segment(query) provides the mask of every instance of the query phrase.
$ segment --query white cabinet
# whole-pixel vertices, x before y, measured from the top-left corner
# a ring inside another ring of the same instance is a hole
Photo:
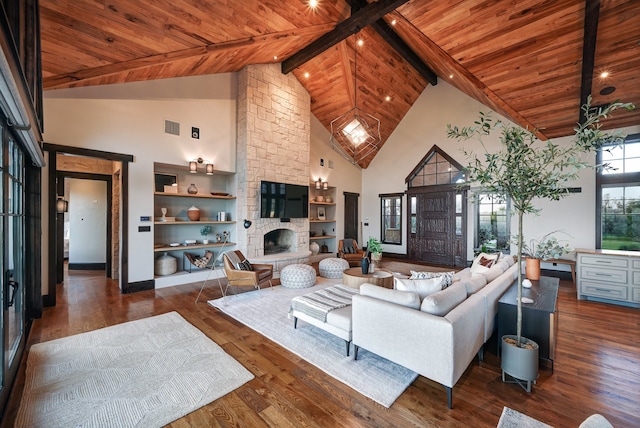
[[[156,184],[159,176],[168,177],[175,176],[178,184],[175,189],[166,188],[167,191],[159,191],[161,186],[156,185],[154,196],[154,259],[165,253],[177,259],[177,273],[169,275],[155,276],[156,288],[198,281],[208,270],[196,268],[184,255],[188,253],[201,258],[207,250],[214,252],[213,261],[218,256],[220,251],[231,249],[235,244],[235,197],[231,192],[232,175],[224,173],[216,173],[209,175],[202,173],[190,174],[185,167],[162,164],[155,164]],[[196,221],[189,219],[188,212],[191,207],[197,207],[201,217]],[[198,193],[192,194],[187,191],[193,184]],[[209,235],[201,235],[204,227],[210,229]],[[225,235],[229,236],[225,243]]]
[[[589,299],[632,306],[640,307],[640,255],[623,251],[595,250],[591,251],[585,250],[577,250],[577,299]]]

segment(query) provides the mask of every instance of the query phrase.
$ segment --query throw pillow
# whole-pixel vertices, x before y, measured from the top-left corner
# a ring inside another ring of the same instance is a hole
[[[416,293],[420,296],[420,300],[432,294],[442,290],[443,277],[434,277],[436,278],[424,279],[408,279],[394,278],[394,289],[401,291],[407,291]]]
[[[467,279],[459,281],[466,286],[467,296],[475,293],[482,289],[487,283],[486,276],[479,274],[469,276]]]
[[[478,255],[474,260],[471,267],[471,273],[484,273],[487,269],[492,267],[497,261],[501,253],[489,254],[483,252]]]
[[[355,249],[354,249],[352,244],[351,243],[347,243],[345,242],[343,246],[343,252],[346,254],[351,254],[355,253]]]
[[[253,268],[249,261],[245,259],[246,260],[241,261],[238,266],[239,270],[250,271],[254,270],[253,269]]]
[[[443,316],[447,314],[467,298],[467,292],[465,286],[460,281],[450,287],[426,297],[423,301],[420,308],[424,312],[438,316]]]
[[[415,309],[420,309],[420,298],[417,293],[403,291],[393,290],[367,283],[365,283],[360,286],[360,295],[372,297],[381,300]]]
[[[454,271],[446,272],[419,272],[411,270],[410,272],[411,274],[410,279],[428,279],[438,277],[443,277],[442,289],[446,288],[451,285],[453,281],[453,277],[455,273]]]

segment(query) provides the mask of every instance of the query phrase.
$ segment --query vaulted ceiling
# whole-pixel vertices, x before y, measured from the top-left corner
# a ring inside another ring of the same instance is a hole
[[[292,72],[311,95],[311,111],[329,131],[332,119],[356,106],[379,119],[383,145],[422,92],[437,81],[444,81],[524,127],[535,128],[542,139],[570,135],[579,119],[581,101],[591,92],[594,106],[618,100],[640,104],[640,2],[625,0],[382,0],[369,4],[364,0],[318,0],[318,7],[312,9],[306,0],[40,0],[43,85],[46,90],[238,71],[249,64],[282,63],[283,72]],[[607,129],[640,124],[640,108],[632,112],[618,112],[604,124]],[[378,151],[357,162],[365,169]],[[612,94],[600,95],[609,86],[616,89]],[[364,45],[356,48],[356,39],[363,39]],[[604,70],[610,74],[605,79],[599,76]],[[434,98],[429,101],[438,104],[441,100]]]

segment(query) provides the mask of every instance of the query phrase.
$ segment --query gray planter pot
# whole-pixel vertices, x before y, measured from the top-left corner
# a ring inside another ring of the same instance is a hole
[[[503,382],[508,383],[517,383],[528,392],[531,392],[531,383],[535,381],[538,377],[539,351],[539,347],[537,343],[527,338],[521,337],[522,343],[531,343],[535,345],[532,350],[518,347],[505,342],[505,339],[512,339],[517,340],[517,335],[504,335],[502,338],[501,351],[502,361],[501,359],[502,377]],[[512,377],[513,381],[506,381],[505,373]]]

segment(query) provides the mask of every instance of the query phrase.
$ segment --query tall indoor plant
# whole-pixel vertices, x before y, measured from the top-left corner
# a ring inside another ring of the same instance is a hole
[[[591,97],[582,108],[585,113],[585,120],[575,128],[575,133],[571,141],[565,144],[556,144],[550,140],[540,141],[533,131],[494,119],[489,115],[481,113],[478,119],[473,126],[460,128],[448,124],[447,129],[448,137],[462,141],[475,138],[479,140],[484,150],[483,154],[479,155],[469,151],[462,150],[468,161],[466,168],[467,183],[475,183],[483,190],[512,200],[512,206],[518,217],[517,262],[521,267],[523,243],[523,215],[528,214],[537,214],[540,210],[533,205],[533,198],[556,200],[569,195],[567,185],[577,179],[581,169],[593,166],[586,160],[586,155],[601,149],[607,145],[620,144],[625,138],[618,133],[605,133],[601,128],[601,120],[609,116],[615,110],[620,108],[633,109],[633,104],[616,102],[602,107],[591,109]],[[518,286],[517,317],[517,347],[522,344],[522,271],[519,267],[517,280]],[[500,131],[501,150],[496,153],[489,153],[482,139],[488,136],[494,131]]]

